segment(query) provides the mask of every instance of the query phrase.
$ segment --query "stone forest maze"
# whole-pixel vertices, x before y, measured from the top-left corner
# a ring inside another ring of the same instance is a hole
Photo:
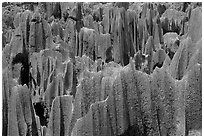
[[[81,136],[136,136],[159,136],[202,135],[202,2],[101,2],[2,2],[2,127],[2,136],[9,136]]]

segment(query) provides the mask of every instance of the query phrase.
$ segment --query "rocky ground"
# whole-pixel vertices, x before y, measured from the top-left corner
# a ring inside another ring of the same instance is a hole
[[[67,135],[82,136],[86,135],[101,136],[118,136],[122,135],[159,136],[202,135],[202,3],[154,3],[115,2],[111,3],[103,2],[85,3],[43,2],[39,3],[23,2],[3,2],[2,7],[2,103],[2,136],[62,136]]]

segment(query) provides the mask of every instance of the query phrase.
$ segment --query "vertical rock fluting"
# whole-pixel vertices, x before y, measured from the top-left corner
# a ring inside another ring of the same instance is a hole
[[[72,101],[72,97],[70,96],[57,96],[53,101],[50,116],[48,125],[48,129],[46,133],[47,136],[62,136],[67,135],[69,134],[69,130],[71,121],[73,108]]]
[[[109,121],[105,126],[107,125],[110,130],[109,135],[185,135],[187,118],[186,117],[187,113],[189,113],[188,118],[192,117],[188,110],[189,103],[194,104],[188,100],[186,102],[185,100],[188,96],[188,92],[187,87],[190,79],[188,75],[181,80],[180,81],[173,79],[167,70],[168,66],[165,66],[160,69],[156,69],[153,74],[154,75],[149,76],[137,71],[132,70],[134,75],[134,78],[132,75],[130,66],[126,66],[115,79],[109,92],[109,94],[106,100],[107,104],[107,116]],[[98,124],[100,121],[97,117],[102,112],[98,112],[93,106],[89,111],[96,112],[92,115],[93,119],[89,120],[94,122],[93,132],[86,132],[92,135],[98,135],[100,131]],[[83,121],[90,117],[90,113],[87,113],[86,115],[78,120],[72,132],[73,135],[84,135],[81,133],[88,130],[82,130],[83,124],[87,124]],[[200,115],[200,111],[196,110],[197,120],[199,120]],[[193,128],[200,130],[200,125],[193,125]],[[201,87],[199,87],[196,92],[199,96],[199,91]],[[117,105],[122,105],[118,109]],[[200,103],[197,108],[200,109]],[[192,129],[189,125],[189,129],[193,130]],[[134,95],[136,99],[133,100]],[[196,82],[193,84],[197,84]],[[134,89],[133,84],[135,87]]]
[[[202,135],[202,85],[202,41],[201,8],[198,3],[185,4],[177,3],[162,3],[158,4],[152,3],[75,3],[54,3],[43,3],[44,9],[47,15],[44,17],[42,8],[40,2],[35,6],[33,11],[25,10],[14,14],[14,30],[7,31],[6,40],[6,44],[3,50],[2,97],[3,108],[2,109],[2,135],[25,136],[35,136],[39,135],[48,136],[62,136],[66,135],[85,136],[103,136],[134,135],[141,136],[145,135],[152,136],[164,136]],[[19,53],[23,53],[25,50],[29,51],[30,71],[31,77],[30,90],[25,86],[19,85],[20,81],[19,76],[20,64],[12,68],[11,63],[13,58]],[[140,59],[144,58],[145,62],[141,61],[142,71],[136,70],[135,66],[139,60],[132,60],[132,58],[136,52]],[[109,55],[107,51],[114,54],[110,62],[108,61]],[[40,103],[40,109],[37,109],[36,103]],[[42,115],[38,114],[42,107]],[[68,17],[63,17],[65,12]],[[44,116],[45,122],[41,121]]]
[[[37,9],[32,16],[30,20],[31,20],[27,26],[27,33],[26,37],[28,42],[25,44],[28,44],[30,49],[29,49],[31,53],[34,52],[40,52],[40,50],[42,50],[46,48],[50,48],[52,44],[52,32],[54,36],[56,33],[53,33],[52,30],[52,25],[49,25],[47,21],[43,18],[39,12],[39,10]],[[61,38],[63,38],[62,29],[61,30],[57,28],[57,33]],[[55,31],[56,32],[56,28]]]
[[[64,81],[64,86],[65,92],[66,90],[70,91],[72,87],[73,83],[72,85],[73,81],[73,63],[70,61],[69,61],[66,63],[65,72],[63,83]]]
[[[8,124],[8,135],[18,136],[19,135],[38,136],[37,127],[34,110],[32,105],[30,93],[27,87],[25,86],[17,86],[13,88],[13,91],[9,103],[9,108],[8,119],[9,117]]]
[[[77,51],[78,51],[77,55],[81,57],[84,55],[90,56],[89,57],[93,60],[95,60],[95,45],[96,37],[96,33],[94,29],[91,29],[84,27],[80,30],[79,35],[79,47]]]
[[[155,101],[154,101],[156,105],[157,117],[158,121],[159,133],[161,135],[177,135],[175,134],[176,128],[176,123],[174,115],[175,107],[173,106],[175,97],[175,81],[168,73],[165,68],[161,68],[163,69],[156,69],[153,74],[152,87],[153,88],[152,91],[155,97]],[[161,77],[158,77],[159,76]]]
[[[95,51],[95,57],[99,58],[100,56],[104,61],[106,58],[106,57],[105,53],[108,48],[111,47],[111,37],[109,33],[105,33],[107,34],[96,34],[96,38]]]
[[[181,11],[179,11],[175,9],[167,9],[162,15],[160,19],[161,19],[161,22],[163,30],[163,34],[167,33],[168,32],[177,32],[175,33],[180,34],[181,28],[180,30],[181,26],[181,21],[183,21],[185,17],[185,13]]]
[[[192,62],[189,62],[195,57],[192,55],[196,55],[201,49],[201,45],[202,41],[199,41],[197,44],[193,43],[190,37],[185,38],[187,39],[182,40],[179,47],[174,56],[170,65],[170,67],[169,71],[172,76],[176,79],[182,79],[182,78],[187,70],[187,68],[191,68],[188,66],[192,66]],[[193,66],[196,63],[202,63],[198,61],[194,61]]]
[[[48,108],[51,108],[52,103],[55,98],[55,97],[64,95],[65,94],[63,82],[63,78],[62,73],[60,73],[53,77],[53,80],[49,84],[44,94],[44,99],[46,104]]]
[[[154,46],[154,41],[152,36],[150,36],[147,41],[146,45],[145,46],[145,54],[149,56],[147,58],[148,62],[147,69],[148,67],[147,72],[149,75],[152,71],[152,67],[151,69],[152,63],[153,54]]]
[[[195,64],[189,72],[187,76],[187,80],[185,90],[186,88],[185,97],[185,129],[186,135],[190,135],[190,131],[195,131],[193,130],[200,131],[201,131],[202,127],[202,89],[202,68],[200,64]]]

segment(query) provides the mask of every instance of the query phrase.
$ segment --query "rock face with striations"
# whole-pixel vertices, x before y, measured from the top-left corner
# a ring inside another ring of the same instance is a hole
[[[126,2],[108,3],[77,3],[64,3],[56,2],[36,3],[3,3],[2,34],[3,43],[2,54],[2,135],[21,136],[123,136],[131,135],[142,136],[169,136],[202,135],[202,28],[202,3],[130,3]],[[21,86],[22,76],[28,79],[29,88],[25,85]],[[16,55],[22,55],[27,58],[20,59],[18,64],[12,64],[16,59]],[[28,67],[22,64],[24,60],[28,61]],[[25,69],[29,70],[28,75],[22,73]]]
[[[93,121],[93,126],[97,122],[97,116],[95,119],[95,112],[94,108],[95,104],[102,104],[107,102],[107,109],[102,113],[108,114],[110,121],[106,122],[105,127],[112,128],[110,132],[103,133],[104,135],[108,134],[109,135],[186,135],[185,120],[185,116],[187,112],[185,98],[188,94],[187,85],[185,85],[189,82],[190,76],[186,76],[180,81],[173,79],[169,73],[168,74],[167,66],[160,69],[156,69],[151,76],[136,71],[131,67],[131,63],[118,74],[111,86],[108,96],[106,100],[89,106],[89,112],[83,117],[77,120],[72,132],[72,135],[98,135],[99,130],[104,127],[97,126],[96,127],[90,126],[92,128],[88,130],[84,129],[83,130],[83,126]],[[199,120],[200,114],[199,112],[196,112],[198,116],[195,118]],[[201,87],[194,91],[196,91],[198,95]],[[199,125],[194,126],[199,130],[200,129]],[[200,109],[200,103],[197,108]],[[132,130],[137,130],[137,134],[135,131]],[[200,82],[195,84],[201,84]],[[120,105],[120,108],[117,106]],[[132,73],[134,74],[132,77]]]
[[[11,93],[10,98],[8,102],[8,135],[19,136],[37,136],[38,134],[37,130],[38,130],[37,126],[36,121],[34,110],[31,99],[30,93],[27,87],[25,85],[23,86],[17,86],[13,87],[13,89]]]
[[[177,32],[175,33],[180,34],[181,28],[180,30],[181,21],[184,20],[185,16],[185,13],[181,11],[177,11],[176,9],[167,9],[162,15],[161,19],[163,31],[165,35],[166,32]]]
[[[72,97],[70,96],[64,96],[66,95],[57,97],[53,100],[51,112],[49,121],[48,125],[48,129],[46,133],[47,136],[64,136],[69,135],[69,130],[72,116],[73,106],[72,101]]]

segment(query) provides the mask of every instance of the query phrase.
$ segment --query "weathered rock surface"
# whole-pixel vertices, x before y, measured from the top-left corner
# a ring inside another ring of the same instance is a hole
[[[23,136],[27,135],[58,136],[85,136],[125,136],[129,135],[144,136],[169,136],[202,135],[202,48],[202,8],[201,3],[90,3],[61,3],[57,2],[43,3],[10,3],[16,6],[3,7],[2,39],[3,43],[2,56],[2,104],[2,135]],[[23,64],[12,65],[14,57],[19,54],[24,55],[30,53],[25,60],[29,60],[28,68]],[[29,80],[29,87],[20,85],[22,74]],[[28,75],[21,73],[25,68],[28,69]]]

